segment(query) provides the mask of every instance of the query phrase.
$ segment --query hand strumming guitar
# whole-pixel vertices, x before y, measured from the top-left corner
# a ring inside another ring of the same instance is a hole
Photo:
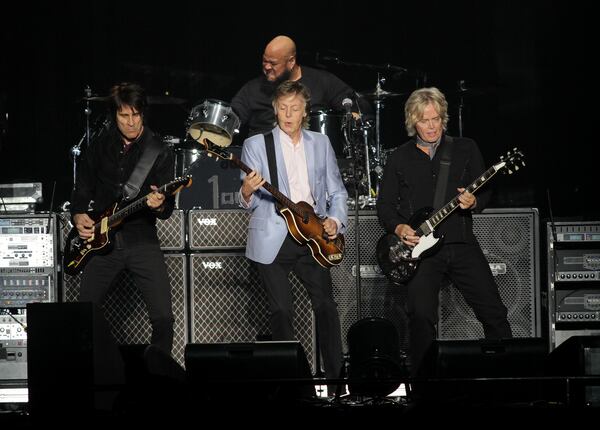
[[[80,238],[85,239],[90,239],[93,235],[93,231],[94,221],[90,218],[88,214],[83,213],[73,215],[73,220],[74,224],[77,229]]]

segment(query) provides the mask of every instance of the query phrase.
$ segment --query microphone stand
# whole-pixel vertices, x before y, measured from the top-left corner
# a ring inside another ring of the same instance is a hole
[[[361,319],[362,315],[361,296],[360,256],[360,235],[359,212],[359,195],[360,191],[359,178],[359,172],[357,160],[359,158],[354,143],[353,132],[354,134],[353,122],[353,118],[351,114],[346,116],[346,132],[344,135],[346,142],[348,148],[353,148],[352,152],[354,156],[354,160],[352,170],[353,174],[354,194],[354,227],[355,249],[356,257],[355,261],[356,265],[355,275],[356,293],[356,306],[357,318]],[[366,127],[363,126],[364,133],[366,136]]]

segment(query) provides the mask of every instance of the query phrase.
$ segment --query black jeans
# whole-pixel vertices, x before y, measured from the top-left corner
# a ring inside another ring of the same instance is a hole
[[[461,244],[445,244],[437,253],[422,260],[415,275],[408,284],[408,295],[407,308],[409,319],[411,374],[416,377],[419,372],[419,367],[427,350],[436,338],[436,327],[438,320],[439,292],[445,275],[452,280],[474,312],[476,317],[482,324],[486,338],[512,338],[510,326],[507,319],[507,310],[502,301],[487,261],[478,244]]]
[[[117,232],[114,250],[106,255],[96,255],[88,263],[83,272],[80,293],[80,301],[88,301],[100,306],[103,302],[113,281],[121,271],[125,269],[129,270],[146,304],[152,328],[152,334],[151,343],[170,354],[173,342],[173,327],[174,319],[172,311],[171,290],[163,253],[160,249],[158,244],[150,244],[124,245]]]
[[[321,267],[313,258],[308,246],[297,244],[288,234],[274,262],[270,264],[264,264],[256,263],[257,268],[267,295],[270,311],[270,323],[273,340],[294,340],[293,319],[294,314],[292,289],[288,277],[292,270],[301,280],[309,295],[314,313],[319,347],[322,355],[326,378],[339,378],[343,360],[340,322],[336,303],[333,298],[331,277],[329,269]]]

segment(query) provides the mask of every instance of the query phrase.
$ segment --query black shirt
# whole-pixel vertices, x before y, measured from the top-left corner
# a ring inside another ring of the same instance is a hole
[[[72,194],[71,205],[71,214],[86,213],[90,207],[95,214],[101,213],[122,199],[122,186],[127,182],[139,159],[147,142],[156,138],[151,130],[145,125],[142,135],[125,150],[122,138],[116,127],[112,126],[108,131],[95,140],[84,151],[78,170],[76,186]],[[167,219],[172,213],[174,206],[174,196],[168,196],[165,200],[163,211],[155,213],[148,208],[139,211],[127,217],[120,228],[123,239],[126,243],[158,243],[156,228],[156,218]],[[150,185],[161,186],[173,180],[174,174],[174,162],[172,150],[166,145],[162,144],[163,148],[161,152],[157,157],[135,200],[151,192]]]
[[[249,130],[248,136],[267,132],[273,129],[276,120],[272,103],[272,99],[276,86],[261,75],[245,84],[232,99],[231,106],[239,117],[242,125],[247,125]],[[342,110],[342,100],[347,97],[354,100],[354,91],[344,82],[329,72],[301,65],[302,77],[298,80],[309,89],[311,97],[311,110],[326,109]]]
[[[398,224],[407,224],[411,216],[423,207],[432,207],[443,146],[447,144],[444,136],[433,159],[416,146],[416,140],[412,139],[395,150],[389,158],[385,167],[377,203],[378,216],[386,231],[392,233]],[[466,188],[486,170],[481,154],[475,142],[467,138],[453,138],[451,145],[451,163],[444,205],[458,195],[457,188]],[[458,208],[438,226],[437,233],[445,234],[445,243],[455,242],[475,243],[476,239],[472,231],[472,222],[471,211]],[[481,190],[477,192],[477,202],[476,211],[482,211],[489,199],[489,191]]]

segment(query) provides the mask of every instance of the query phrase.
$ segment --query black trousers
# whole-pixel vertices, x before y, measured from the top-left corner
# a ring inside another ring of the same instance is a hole
[[[292,289],[288,277],[292,270],[301,280],[308,293],[314,313],[319,348],[323,359],[325,374],[326,378],[339,378],[343,361],[340,322],[336,303],[333,298],[331,277],[329,269],[321,267],[313,258],[308,246],[297,244],[288,234],[274,262],[270,264],[255,263],[268,299],[270,311],[270,324],[272,332],[273,340],[294,340],[293,319],[294,314]]]
[[[419,373],[419,367],[426,352],[436,338],[436,327],[438,319],[439,293],[444,277],[451,279],[462,294],[465,300],[472,308],[478,320],[482,323],[484,332],[486,338],[512,338],[511,329],[507,319],[507,310],[502,301],[487,261],[478,244],[445,244],[437,253],[422,260],[415,275],[408,284],[407,309],[409,320],[411,374],[416,377]]]
[[[80,301],[89,301],[101,306],[114,280],[122,270],[129,270],[146,304],[152,328],[152,334],[151,343],[170,354],[173,342],[173,329],[174,319],[172,311],[171,289],[163,253],[158,244],[150,244],[124,245],[117,232],[114,249],[106,255],[97,255],[90,260],[84,269],[82,276],[80,295]]]

